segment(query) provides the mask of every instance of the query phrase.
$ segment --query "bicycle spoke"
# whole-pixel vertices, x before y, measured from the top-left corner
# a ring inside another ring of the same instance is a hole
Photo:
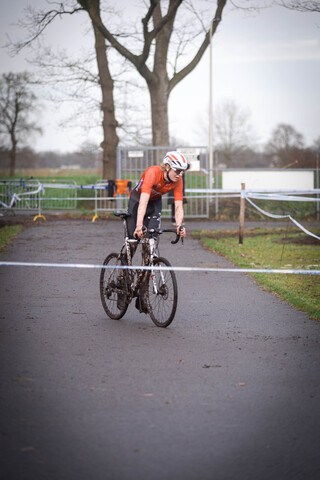
[[[176,278],[173,270],[155,270],[149,274],[148,279],[147,300],[149,309],[149,313],[153,321],[157,326],[166,327],[172,322],[177,308],[177,299],[178,295]],[[165,266],[166,267],[171,266],[169,262],[164,258],[160,257],[154,260],[154,266],[157,267]]]

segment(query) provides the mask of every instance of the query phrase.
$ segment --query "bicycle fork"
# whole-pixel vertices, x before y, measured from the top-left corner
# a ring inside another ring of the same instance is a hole
[[[159,295],[165,285],[165,279],[164,274],[161,268],[161,266],[159,266],[159,270],[160,280],[159,285],[157,285],[156,270],[155,271],[152,267],[151,270],[151,277],[153,285],[153,290],[154,294]]]

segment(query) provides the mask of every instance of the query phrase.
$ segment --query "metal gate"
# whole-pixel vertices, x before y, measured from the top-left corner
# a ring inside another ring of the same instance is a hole
[[[0,216],[2,211],[6,212],[9,211],[36,211],[40,214],[41,206],[40,208],[41,196],[43,193],[43,188],[38,180],[15,180],[0,180]]]
[[[208,175],[208,151],[207,147],[187,147],[181,146],[179,147],[119,147],[117,151],[117,179],[131,179],[133,188],[137,184],[146,168],[155,165],[160,165],[166,153],[172,150],[177,150],[185,155],[192,167],[185,176],[185,194],[184,217],[209,218],[209,200],[208,195],[202,195],[194,192],[193,190],[200,189],[207,189],[209,180]],[[171,208],[168,202],[168,195],[164,195],[162,215],[166,217],[170,216]],[[117,208],[127,208],[128,197],[124,196],[121,198],[117,197]]]

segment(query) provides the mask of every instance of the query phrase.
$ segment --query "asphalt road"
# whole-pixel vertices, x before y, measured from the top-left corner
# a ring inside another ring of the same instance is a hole
[[[10,267],[1,267],[0,353],[1,369],[0,417],[1,425],[0,475],[3,480],[93,480],[172,479],[176,480],[317,479],[320,474],[320,401],[319,397],[320,325],[257,286],[254,281],[245,274],[178,272],[179,302],[176,317],[168,329],[158,329],[147,315],[139,313],[132,303],[122,321],[114,321],[107,318],[99,301],[99,270]],[[122,231],[121,222],[64,221],[60,220],[25,229],[0,257],[13,261],[87,263],[100,264],[108,253],[118,249]],[[163,238],[160,251],[173,265],[208,266],[229,266],[226,260],[202,249],[197,241],[189,237],[183,246],[173,246]],[[188,223],[191,228],[200,227],[199,223]]]

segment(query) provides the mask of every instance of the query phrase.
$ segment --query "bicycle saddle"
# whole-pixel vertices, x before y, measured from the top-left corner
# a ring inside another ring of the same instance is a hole
[[[131,216],[128,212],[127,210],[114,210],[114,212],[113,212],[115,216],[123,218],[127,218]]]

